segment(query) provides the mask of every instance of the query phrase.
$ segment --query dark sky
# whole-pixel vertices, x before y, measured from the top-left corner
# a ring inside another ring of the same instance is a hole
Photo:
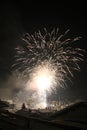
[[[15,2],[13,2],[1,3],[0,6],[0,82],[5,82],[6,79],[9,74],[10,74],[11,70],[11,65],[13,64],[14,60],[14,47],[15,47],[19,44],[20,40],[19,40],[22,35],[22,34],[27,32],[32,33],[35,31],[43,29],[45,27],[49,30],[50,30],[57,27],[60,29],[60,34],[68,29],[70,29],[70,32],[71,36],[82,36],[82,38],[79,42],[79,46],[82,48],[87,50],[87,10],[86,3],[81,3],[79,0],[79,3],[71,3],[71,1],[68,3],[64,3],[59,1],[58,3],[53,1],[54,2],[42,2],[42,1],[37,3],[31,2],[33,3],[29,3],[25,1],[19,3]],[[81,64],[81,72],[78,74],[76,76],[73,80],[73,85],[65,90],[59,92],[61,96],[65,94],[68,100],[68,95],[73,99],[87,99],[87,62],[86,60],[87,56],[85,56],[85,60],[83,64]]]

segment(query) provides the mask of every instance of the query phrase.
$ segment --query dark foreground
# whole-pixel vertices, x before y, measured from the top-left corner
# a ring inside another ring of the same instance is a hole
[[[50,112],[41,111],[37,110],[38,111],[21,110],[17,112],[13,113],[8,111],[9,110],[0,110],[0,130],[31,130],[68,130],[72,129],[81,130],[86,130],[87,128],[87,103],[82,102],[78,102],[80,103],[77,103],[61,110],[60,111]]]

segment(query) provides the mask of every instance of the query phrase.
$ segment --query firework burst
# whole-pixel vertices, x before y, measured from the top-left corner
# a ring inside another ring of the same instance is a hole
[[[72,43],[73,44],[76,41],[80,39],[80,37],[77,37],[73,39],[67,38],[66,40],[65,37],[69,30],[68,30],[63,34],[59,36],[58,28],[57,30],[53,29],[51,33],[49,33],[45,28],[43,33],[39,32],[41,31],[35,32],[35,34],[34,35],[26,34],[22,37],[23,42],[24,41],[22,45],[17,47],[16,50],[16,61],[14,65],[12,66],[16,66],[19,71],[23,73],[22,74],[27,76],[26,90],[30,90],[31,89],[34,91],[38,91],[38,94],[40,98],[42,94],[41,102],[42,101],[44,97],[43,95],[45,95],[45,100],[46,98],[46,92],[52,92],[52,90],[56,90],[56,87],[61,86],[65,86],[66,84],[65,80],[68,79],[70,79],[70,76],[73,77],[73,71],[80,71],[79,62],[83,61],[83,53],[82,55],[83,50],[79,48],[73,47]]]

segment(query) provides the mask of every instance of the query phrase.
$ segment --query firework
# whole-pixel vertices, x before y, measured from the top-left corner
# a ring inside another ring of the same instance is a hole
[[[51,33],[49,33],[45,28],[44,31],[42,33],[39,31],[34,33],[36,34],[32,35],[31,35],[27,33],[22,37],[23,43],[23,44],[17,47],[16,50],[16,61],[14,65],[12,66],[16,66],[19,71],[23,73],[21,74],[27,78],[25,89],[28,91],[33,90],[33,92],[37,92],[37,98],[39,98],[40,102],[45,102],[46,104],[46,93],[50,93],[54,90],[56,90],[56,87],[65,86],[66,86],[66,80],[71,78],[70,77],[70,76],[73,77],[73,73],[75,69],[75,71],[80,71],[79,62],[83,61],[83,53],[82,55],[83,50],[79,48],[73,47],[73,43],[81,38],[79,37],[78,37],[71,39],[69,38],[65,39],[66,36],[69,30],[67,30],[64,34],[60,35],[58,29],[53,29]]]

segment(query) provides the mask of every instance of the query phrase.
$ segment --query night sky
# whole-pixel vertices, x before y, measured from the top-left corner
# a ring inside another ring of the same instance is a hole
[[[11,73],[11,66],[14,62],[14,53],[15,55],[14,48],[21,42],[20,37],[26,32],[34,34],[34,31],[42,30],[45,26],[49,32],[51,30],[54,28],[58,27],[60,30],[60,34],[65,32],[67,29],[71,29],[70,30],[69,36],[73,37],[80,36],[82,37],[78,43],[79,47],[84,49],[87,50],[87,10],[86,3],[80,3],[82,2],[76,3],[66,3],[58,2],[60,3],[48,2],[43,2],[33,3],[35,2],[29,3],[28,3],[24,1],[19,3],[16,2],[12,3],[13,2],[1,3],[0,6],[0,95],[4,95],[4,89],[7,87],[3,84],[6,83],[8,78]],[[85,53],[84,62],[85,63],[81,63],[80,68],[81,66],[81,70],[79,73],[75,74],[75,76],[72,80],[73,82],[71,86],[68,82],[68,87],[65,89],[62,88],[58,89],[58,93],[52,96],[56,99],[58,96],[56,95],[60,95],[60,98],[65,100],[69,100],[86,99],[87,101],[87,57]]]

